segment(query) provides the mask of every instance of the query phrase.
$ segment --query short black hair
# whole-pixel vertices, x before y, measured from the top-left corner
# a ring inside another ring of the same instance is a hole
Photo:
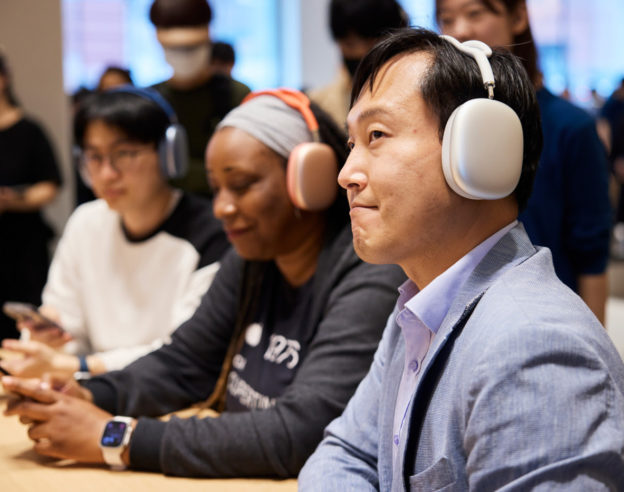
[[[150,9],[149,17],[154,26],[158,28],[191,27],[201,26],[209,24],[212,19],[212,10],[209,4],[206,0],[155,0]]]
[[[330,29],[335,40],[343,39],[351,33],[358,35],[364,38],[379,38],[392,29],[407,27],[409,22],[407,15],[396,0],[332,0],[330,4]]]
[[[167,129],[170,124],[170,117],[161,106],[151,99],[138,94],[117,89],[89,94],[81,103],[74,120],[74,140],[79,147],[83,147],[85,133],[89,124],[95,121],[100,121],[106,124],[117,128],[121,131],[131,140],[143,143],[157,145],[164,136]]]
[[[230,44],[225,42],[217,41],[212,44],[212,48],[211,57],[212,59],[222,61],[222,62],[234,64],[235,62],[235,52],[233,46]]]
[[[354,77],[351,98],[352,106],[365,88],[371,89],[380,69],[388,62],[403,55],[424,52],[432,57],[431,65],[421,79],[420,90],[425,103],[439,121],[439,137],[442,141],[445,126],[452,112],[459,106],[469,100],[486,96],[480,71],[474,58],[461,51],[432,31],[418,28],[397,30],[377,44],[363,59]],[[524,209],[531,191],[542,147],[541,118],[534,88],[520,59],[505,49],[495,49],[489,60],[496,80],[495,99],[508,105],[516,112],[522,125],[524,140],[522,174],[514,193],[520,212]]]

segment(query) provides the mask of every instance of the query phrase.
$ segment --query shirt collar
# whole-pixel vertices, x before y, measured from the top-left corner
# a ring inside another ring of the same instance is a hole
[[[475,268],[495,244],[517,224],[517,219],[486,239],[461,258],[421,290],[409,279],[399,287],[400,296],[398,302],[399,309],[407,308],[435,334],[438,330],[449,309],[452,302],[460,288]]]

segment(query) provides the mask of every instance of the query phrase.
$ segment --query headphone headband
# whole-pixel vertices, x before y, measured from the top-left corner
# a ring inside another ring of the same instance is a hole
[[[492,54],[492,49],[486,44],[477,40],[471,40],[461,43],[454,37],[447,35],[440,35],[440,37],[451,43],[459,50],[469,55],[474,58],[478,65],[480,70],[484,86],[488,93],[488,98],[493,100],[495,83],[493,72],[488,59]]]
[[[306,124],[316,140],[320,142],[319,133],[319,125],[310,107],[310,100],[304,93],[290,88],[278,88],[276,89],[269,89],[257,91],[250,93],[243,99],[242,104],[256,97],[264,95],[270,95],[278,98],[292,108],[300,112]]]
[[[149,88],[140,88],[129,84],[123,85],[107,90],[107,92],[112,92],[133,94],[144,98],[150,100],[158,105],[167,115],[171,124],[175,124],[178,123],[176,114],[172,107],[169,103],[160,93],[153,89]]]

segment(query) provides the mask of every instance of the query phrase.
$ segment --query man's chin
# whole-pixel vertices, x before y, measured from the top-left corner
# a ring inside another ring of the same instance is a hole
[[[354,237],[353,242],[354,249],[358,257],[362,260],[367,263],[374,264],[388,264],[389,262],[384,260],[383,254],[375,248],[368,244],[364,240]]]

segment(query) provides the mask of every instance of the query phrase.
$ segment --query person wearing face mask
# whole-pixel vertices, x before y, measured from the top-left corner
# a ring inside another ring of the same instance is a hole
[[[330,4],[329,13],[331,33],[341,52],[342,62],[340,69],[332,82],[324,87],[310,91],[310,98],[333,117],[337,124],[344,127],[349,109],[352,79],[361,59],[382,37],[389,30],[408,26],[408,16],[396,0],[332,0]]]
[[[217,124],[230,110],[237,106],[250,91],[249,86],[214,71],[210,65],[211,47],[209,24],[212,18],[212,9],[206,0],[154,0],[150,10],[150,19],[156,28],[157,39],[163,48],[166,61],[174,71],[170,79],[155,85],[154,88],[170,103],[188,134],[190,159],[187,175],[172,182],[181,189],[208,196],[212,195],[205,177],[203,156],[207,143]]]

